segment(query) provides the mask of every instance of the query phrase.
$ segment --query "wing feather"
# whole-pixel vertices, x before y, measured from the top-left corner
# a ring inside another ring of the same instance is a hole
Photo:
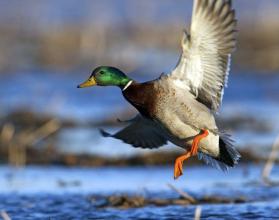
[[[121,130],[112,135],[108,133],[103,130],[101,130],[101,134],[105,137],[111,137],[122,140],[122,141],[135,147],[148,148],[157,148],[161,146],[166,144],[167,142],[166,138],[161,134],[154,122],[139,115],[132,120],[130,120],[130,124]]]
[[[191,91],[197,98],[201,102],[214,111],[217,111],[222,101],[224,87],[226,86],[230,67],[231,54],[235,48],[236,42],[235,36],[236,30],[236,25],[235,12],[232,8],[231,0],[194,0],[191,30],[190,35],[184,32],[182,39],[182,46],[183,52],[177,65],[170,75],[178,86]]]

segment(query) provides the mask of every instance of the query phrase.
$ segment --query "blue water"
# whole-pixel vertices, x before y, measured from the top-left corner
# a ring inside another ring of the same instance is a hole
[[[188,189],[192,193],[210,193],[214,192],[223,193],[218,189],[220,184],[238,188],[246,183],[260,178],[260,166],[240,166],[225,173],[207,166],[187,167],[187,163],[185,163],[185,175],[181,177],[178,182],[173,180],[173,166],[139,167],[112,167],[84,168],[48,166],[47,167],[33,166],[17,169],[5,166],[0,166],[0,194],[10,193],[29,194],[35,194],[39,193],[50,194],[78,193],[83,194],[93,193],[96,194],[101,193],[103,194],[117,192],[139,192],[143,193],[146,190],[154,192],[164,191],[168,190],[167,183],[173,184],[177,187]],[[278,174],[278,169],[276,168],[273,173],[276,177]],[[60,182],[65,182],[67,186],[61,187]],[[203,174],[203,179],[201,182],[201,174]]]
[[[24,72],[16,74],[4,75],[0,75],[0,104],[2,113],[15,110],[21,108],[25,108],[44,113],[51,113],[59,117],[87,120],[93,120],[98,121],[99,118],[107,113],[116,113],[130,106],[123,100],[120,89],[112,87],[101,88],[97,87],[86,89],[78,89],[75,87],[89,76],[89,70],[88,73],[64,74],[56,74],[41,72]],[[247,113],[261,117],[271,118],[271,113],[274,119],[278,119],[278,114],[273,114],[279,110],[279,75],[274,75],[247,73],[232,73],[229,80],[229,85],[225,92],[221,114]],[[161,74],[160,73],[142,77],[136,74],[131,75],[140,81],[150,80]],[[259,115],[258,112],[265,113]]]
[[[124,194],[141,195],[152,198],[177,198],[178,194],[170,189],[167,185],[169,183],[197,198],[212,195],[234,198],[244,197],[248,203],[238,204],[201,204],[203,218],[220,219],[241,219],[274,218],[279,216],[279,186],[267,187],[260,182],[261,165],[250,165],[248,166],[240,166],[225,173],[205,166],[199,167],[185,167],[185,174],[175,182],[172,177],[173,167],[154,167],[116,168],[112,167],[100,168],[67,168],[51,166],[47,167],[30,166],[26,168],[18,169],[5,166],[0,166],[0,210],[5,210],[12,219],[101,219],[141,219],[145,218],[154,219],[182,219],[193,218],[196,206],[192,205],[186,206],[171,205],[162,207],[149,206],[125,210],[121,210],[114,208],[107,208],[103,209],[97,208],[98,203],[102,202],[102,199],[96,200],[91,199],[113,194]],[[279,180],[279,167],[275,166],[272,175],[273,180]]]
[[[24,196],[17,196],[8,203],[10,208],[8,214],[14,219],[62,219],[108,219],[112,220],[125,219],[150,219],[154,220],[163,219],[193,219],[196,207],[197,206],[172,206],[160,207],[148,206],[143,208],[123,210],[113,209],[114,208],[101,209],[95,208],[87,197],[82,195],[75,194],[62,196],[50,195],[36,195],[36,197]],[[268,203],[270,202],[254,202],[248,204],[206,205],[202,205],[202,219],[235,219],[239,220],[250,219],[278,219],[279,214],[278,207],[278,202]],[[10,198],[2,195],[0,199],[7,200]]]

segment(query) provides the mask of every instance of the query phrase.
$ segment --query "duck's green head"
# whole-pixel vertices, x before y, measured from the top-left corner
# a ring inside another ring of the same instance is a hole
[[[82,88],[94,86],[117,86],[121,88],[124,88],[131,80],[130,78],[125,75],[122,71],[114,67],[106,66],[100,66],[93,70],[93,71],[89,78],[83,83],[79,85],[78,84],[78,88]]]

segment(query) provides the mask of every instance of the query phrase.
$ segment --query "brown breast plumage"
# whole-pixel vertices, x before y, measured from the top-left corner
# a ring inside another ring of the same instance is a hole
[[[133,105],[140,113],[146,117],[151,118],[154,116],[157,96],[156,87],[154,86],[154,82],[150,82],[142,83],[138,83],[134,82],[126,89],[123,91],[123,95],[127,101]]]

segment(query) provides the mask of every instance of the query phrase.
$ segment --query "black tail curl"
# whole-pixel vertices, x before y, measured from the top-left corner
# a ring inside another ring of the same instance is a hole
[[[234,167],[238,162],[240,160],[241,156],[234,146],[234,142],[231,138],[231,136],[223,132],[222,131],[219,135],[219,148],[220,152],[218,157],[213,157],[207,154],[201,152],[200,151],[198,155],[199,159],[203,159],[205,163],[210,165],[216,168],[226,171],[231,167]]]

